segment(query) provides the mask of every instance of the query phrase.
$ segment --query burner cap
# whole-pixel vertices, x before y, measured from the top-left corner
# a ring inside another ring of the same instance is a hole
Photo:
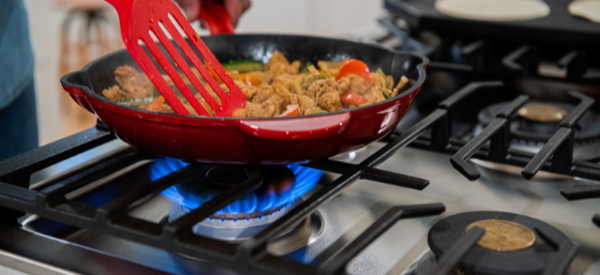
[[[554,102],[531,102],[522,107],[518,112],[511,117],[511,135],[513,144],[540,147],[544,145],[556,132],[560,128],[560,123],[566,116],[570,112],[574,110],[576,106],[571,104],[553,101]],[[600,139],[600,127],[592,127],[600,122],[600,115],[588,110],[573,128],[575,132],[574,139],[576,146],[586,146],[596,144]],[[481,129],[489,125],[496,117],[499,112],[511,102],[500,102],[488,106],[482,109],[478,114],[478,119],[479,125],[475,129],[474,134],[478,134]]]
[[[457,265],[458,268],[477,274],[502,275],[525,275],[538,274],[553,261],[564,260],[555,258],[559,255],[559,250],[537,233],[536,228],[547,233],[554,238],[551,240],[563,249],[570,249],[573,245],[569,238],[557,229],[541,221],[528,217],[512,213],[485,211],[479,212],[465,212],[445,218],[435,224],[428,233],[428,245],[438,258],[444,254],[458,239],[464,235],[468,227],[477,225],[491,231],[492,239],[498,240],[509,235],[515,235],[525,239],[514,242],[520,245],[504,251],[491,250],[484,246],[496,248],[506,248],[512,246],[508,244],[489,244],[484,237],[485,245],[477,244],[463,256]],[[492,237],[496,234],[504,235],[502,237]],[[528,236],[529,233],[533,233],[534,237]],[[531,245],[527,246],[527,243],[533,241]],[[492,228],[496,226],[501,228]],[[527,229],[525,231],[521,226]]]
[[[562,120],[567,116],[567,112],[559,106],[547,103],[528,103],[522,107],[518,110],[518,114],[522,117],[531,120],[539,122],[557,122]]]
[[[212,183],[218,185],[226,186],[228,187],[239,184],[247,179],[246,170],[245,172],[245,167],[241,166],[213,166],[206,174],[206,178]]]
[[[533,231],[522,225],[511,221],[495,219],[490,219],[488,220],[483,220],[472,223],[466,228],[465,232],[467,232],[475,226],[485,229],[485,234],[478,240],[477,245],[483,248],[495,251],[517,251],[529,248],[534,245],[536,237]]]

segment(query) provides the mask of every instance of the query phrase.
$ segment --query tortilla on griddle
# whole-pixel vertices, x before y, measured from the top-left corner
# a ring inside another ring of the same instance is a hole
[[[600,0],[578,0],[569,4],[568,10],[572,15],[582,17],[589,20],[593,22],[600,23]]]
[[[437,0],[435,3],[436,10],[443,14],[454,17],[473,20],[488,21],[515,21],[536,19],[544,17],[550,14],[550,8],[546,3],[540,0]]]

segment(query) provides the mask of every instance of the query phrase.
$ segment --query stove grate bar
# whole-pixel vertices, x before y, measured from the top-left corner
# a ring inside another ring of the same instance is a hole
[[[233,187],[228,188],[228,189],[202,205],[169,224],[165,225],[162,238],[170,241],[183,236],[191,236],[193,225],[207,218],[211,215],[220,210],[258,188],[262,183],[262,178],[260,170],[251,169],[247,169],[248,178],[243,182]]]
[[[594,198],[599,198],[600,196],[600,186],[596,185],[592,186],[581,186],[561,189],[561,194],[566,198],[569,200],[576,200]]]
[[[555,258],[555,260],[551,261],[550,265],[545,268],[541,275],[560,275],[564,274],[569,265],[573,259],[578,249],[578,245],[570,243],[570,246],[565,247],[565,245],[557,243],[556,239],[551,232],[545,230],[541,227],[536,226],[535,230],[543,239],[549,243],[558,250],[558,254]]]
[[[466,254],[485,233],[485,229],[478,227],[474,227],[452,245],[449,249],[441,258],[438,262],[436,268],[429,275],[445,275],[449,273],[457,264],[460,259]]]
[[[537,46],[527,45],[522,45],[501,59],[502,64],[509,69],[513,71],[520,72],[527,74],[533,75],[537,75],[538,66],[540,57],[539,56],[539,50]]]
[[[510,141],[510,128],[509,117],[514,113],[529,100],[529,96],[519,96],[498,113],[496,117],[481,133],[471,140],[455,154],[451,158],[451,162],[454,168],[470,180],[473,181],[479,178],[480,174],[477,169],[466,161],[481,148],[487,141],[491,141],[488,158],[492,160],[501,162],[505,159],[509,149]]]
[[[523,169],[522,174],[526,179],[530,179],[534,177],[536,173],[540,171],[543,165],[549,160],[551,156],[554,156],[550,165],[552,170],[561,173],[569,174],[572,170],[573,162],[573,152],[574,132],[573,128],[578,120],[589,110],[595,101],[591,98],[578,92],[569,92],[571,96],[580,99],[579,105],[561,122],[561,126],[555,134],[540,150]]]
[[[317,274],[322,275],[330,274],[332,275],[342,273],[349,262],[382,234],[395,224],[399,220],[404,218],[419,217],[431,215],[436,215],[441,213],[445,210],[445,206],[439,202],[435,204],[416,205],[404,206],[396,206],[387,211],[384,215],[351,242],[338,253],[327,260],[319,267]]]
[[[128,166],[146,158],[145,154],[134,148],[131,148],[111,158],[100,164],[85,170],[79,173],[72,173],[67,177],[55,182],[46,184],[39,192],[48,198],[54,198],[61,197],[68,193],[95,181],[112,174]]]
[[[63,139],[37,148],[14,157],[0,162],[0,181],[25,187],[29,187],[29,181],[31,174],[66,159],[105,143],[116,138],[112,133],[103,129],[101,123],[99,125]]]
[[[376,181],[402,187],[410,188],[419,190],[423,190],[429,184],[428,180],[423,179],[374,168],[365,168],[360,176],[363,179]],[[304,164],[303,166],[326,171],[334,173],[343,174],[352,169],[357,169],[357,165],[326,159]]]
[[[100,206],[98,210],[99,214],[107,218],[123,211],[128,206],[137,200],[160,192],[174,185],[179,184],[194,179],[196,175],[202,169],[196,165],[190,165],[188,166],[169,174],[140,188],[131,191],[119,197],[117,197],[111,201]]]

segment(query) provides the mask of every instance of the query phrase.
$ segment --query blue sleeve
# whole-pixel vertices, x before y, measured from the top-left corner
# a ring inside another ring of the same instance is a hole
[[[33,79],[34,67],[34,59],[30,39],[27,14],[24,4],[22,0],[1,0],[0,17],[0,110],[11,104],[27,87]]]

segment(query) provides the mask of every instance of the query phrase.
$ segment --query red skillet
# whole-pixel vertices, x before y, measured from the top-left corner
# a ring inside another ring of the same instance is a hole
[[[251,118],[243,119],[227,117],[187,116],[152,112],[117,104],[103,97],[102,90],[115,85],[113,70],[122,65],[138,66],[126,50],[121,50],[93,61],[80,71],[63,76],[61,82],[65,89],[78,104],[97,115],[117,137],[130,144],[150,153],[192,162],[231,164],[282,164],[320,159],[355,150],[381,138],[392,131],[411,105],[425,79],[425,67],[428,61],[425,57],[413,54],[397,52],[374,45],[317,37],[282,35],[216,35],[201,38],[219,60],[259,60],[268,61],[272,52],[278,50],[291,60],[299,60],[303,63],[326,59],[338,60],[347,57],[363,60],[373,71],[380,67],[387,74],[393,75],[396,84],[403,74],[414,81],[413,87],[397,96],[376,104],[349,110],[316,115],[281,118]]]

